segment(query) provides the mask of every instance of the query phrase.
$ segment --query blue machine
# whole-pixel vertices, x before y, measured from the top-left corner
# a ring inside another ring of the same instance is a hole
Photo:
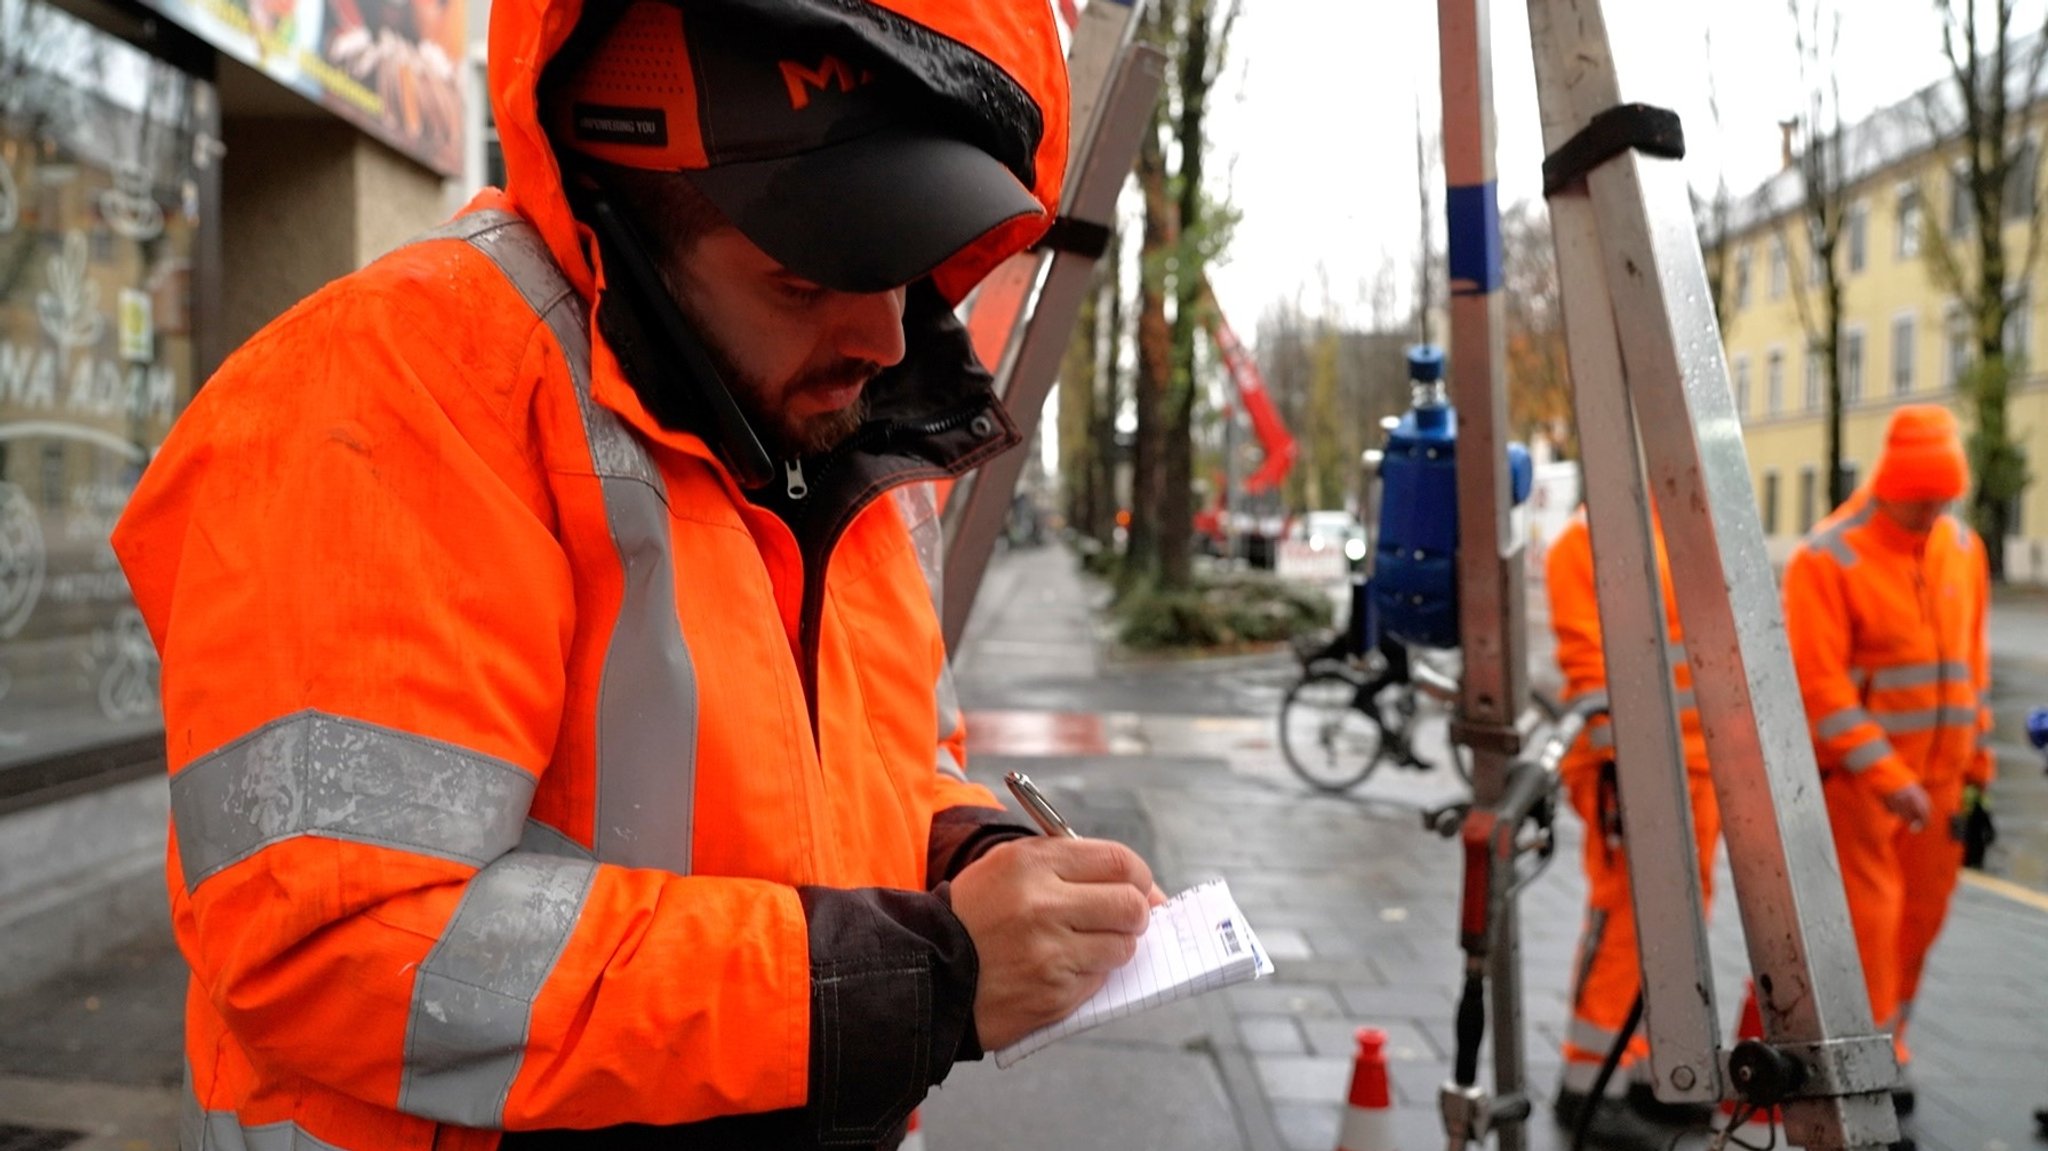
[[[1371,597],[1382,630],[1411,645],[1447,649],[1460,646],[1457,576],[1458,512],[1456,469],[1457,416],[1445,393],[1443,350],[1431,345],[1415,345],[1406,353],[1414,404],[1390,433],[1380,462],[1381,504]],[[1533,463],[1522,444],[1510,444],[1508,451],[1512,502],[1518,505],[1526,499],[1533,482]]]
[[[2026,731],[2029,742],[2035,749],[2048,753],[2048,708],[2036,707],[2029,711],[2026,721]]]

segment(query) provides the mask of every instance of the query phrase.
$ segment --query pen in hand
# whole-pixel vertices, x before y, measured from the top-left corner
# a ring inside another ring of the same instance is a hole
[[[1054,808],[1026,774],[1011,770],[1005,777],[1008,788],[1046,835],[1056,837],[1079,838],[1078,834]]]

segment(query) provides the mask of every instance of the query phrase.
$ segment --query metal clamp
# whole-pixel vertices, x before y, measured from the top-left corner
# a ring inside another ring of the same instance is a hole
[[[1895,1051],[1889,1035],[1877,1034],[1817,1042],[1772,1044],[1749,1040],[1736,1046],[1727,1057],[1729,1080],[1745,1100],[1767,1106],[1791,1099],[1820,1098],[1888,1092],[1898,1085],[1900,1076]]]

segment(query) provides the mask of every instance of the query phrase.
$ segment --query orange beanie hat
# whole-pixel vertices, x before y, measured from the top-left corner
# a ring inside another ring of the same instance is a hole
[[[1885,443],[1872,483],[1873,493],[1880,499],[1903,502],[1958,499],[1968,487],[1968,467],[1955,416],[1944,407],[1928,404],[1909,404],[1896,409],[1888,424]]]

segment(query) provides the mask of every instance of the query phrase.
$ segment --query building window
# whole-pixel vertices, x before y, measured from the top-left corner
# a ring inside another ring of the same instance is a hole
[[[1892,372],[1892,392],[1895,397],[1909,395],[1913,387],[1915,344],[1915,320],[1911,315],[1896,317],[1892,323],[1891,342]]]
[[[1764,532],[1768,536],[1778,535],[1779,473],[1774,469],[1764,472],[1761,498],[1762,502],[1761,511]]]
[[[1809,348],[1806,356],[1803,401],[1804,410],[1811,412],[1821,410],[1824,385],[1825,356],[1819,348]]]
[[[1766,414],[1773,417],[1780,415],[1783,409],[1784,355],[1782,349],[1773,348],[1768,354],[1767,361],[1766,392]]]
[[[1856,274],[1865,269],[1867,252],[1867,206],[1860,201],[1848,207],[1843,226],[1843,241],[1846,247],[1846,274]]]
[[[2009,221],[2027,219],[2032,213],[2036,195],[2039,154],[2036,142],[2030,135],[2020,141],[2014,151],[2004,190],[2004,214]]]
[[[1745,244],[1738,248],[1735,258],[1734,273],[1734,308],[1739,310],[1747,307],[1749,302],[1751,274],[1751,248]]]
[[[1943,389],[1954,390],[1959,386],[1967,373],[1971,359],[1971,327],[1968,315],[1958,308],[1953,308],[1948,312],[1945,322],[1944,340]]]
[[[194,393],[208,339],[199,287],[214,270],[217,175],[201,141],[219,135],[211,87],[174,66],[36,0],[0,0],[0,105],[0,244],[8,270],[0,276],[0,775],[64,785],[69,768],[45,766],[105,748],[116,757],[162,750],[156,653],[108,540],[144,467]]]
[[[1845,330],[1841,338],[1840,362],[1842,402],[1845,407],[1861,402],[1863,393],[1863,363],[1864,359],[1863,334],[1860,330]]]
[[[1860,470],[1859,465],[1852,461],[1845,461],[1842,465],[1842,490],[1845,495],[1855,492],[1860,483]],[[1832,511],[1832,498],[1830,498],[1830,511]]]
[[[1770,299],[1775,300],[1782,298],[1787,288],[1787,250],[1783,235],[1774,237],[1771,244],[1769,262],[1769,281],[1768,294]]]
[[[1950,169],[1949,186],[1948,234],[1952,238],[1962,238],[1968,234],[1974,214],[1967,166],[1960,164]]]
[[[1810,533],[1818,518],[1818,480],[1816,468],[1810,465],[1801,468],[1799,478],[1799,503],[1798,530],[1801,537]]]
[[[1734,361],[1734,387],[1735,409],[1739,420],[1746,419],[1749,411],[1750,389],[1750,359],[1746,356],[1741,356]]]
[[[2030,295],[2024,286],[2010,293],[2003,333],[2003,342],[2006,359],[2013,366],[2011,377],[2016,381],[2023,372],[2030,355],[2031,319]]]
[[[1918,258],[1924,224],[1920,191],[1916,183],[1901,184],[1897,191],[1895,221],[1895,257],[1902,261]]]

